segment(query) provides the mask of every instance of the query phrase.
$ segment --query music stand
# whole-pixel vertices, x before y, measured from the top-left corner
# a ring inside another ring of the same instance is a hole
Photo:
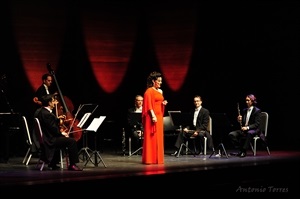
[[[87,131],[91,131],[95,132],[95,142],[94,146],[95,148],[94,150],[87,160],[84,166],[86,166],[88,162],[90,162],[94,164],[97,167],[101,160],[102,164],[103,162],[104,167],[107,167],[102,158],[98,150],[97,149],[97,131],[100,126],[103,122],[106,117],[107,116],[101,116],[98,118],[94,118],[92,122],[86,130]],[[94,160],[93,162],[92,158],[94,154]],[[98,160],[99,157],[99,162]]]
[[[78,153],[79,159],[81,154],[82,155],[82,159],[83,161],[90,157],[90,153],[94,152],[89,148],[87,142],[88,144],[87,139],[87,133],[84,133],[83,131],[83,146]],[[86,122],[90,116],[92,114],[90,113],[85,113],[83,117],[81,119],[77,126],[77,127],[82,128],[83,128],[83,126]]]
[[[80,159],[80,155],[82,155],[82,161],[86,160],[88,156],[89,157],[90,157],[90,153],[94,152],[88,147],[87,131],[86,133],[84,127],[86,128],[87,121],[97,108],[99,106],[96,104],[81,104],[78,109],[75,115],[75,118],[78,117],[82,116],[80,122],[77,125],[77,127],[81,128],[83,132],[82,138],[83,142],[83,147],[79,150],[78,155]],[[84,114],[82,117],[83,112]],[[73,121],[75,121],[74,119]]]
[[[223,152],[228,160],[228,155],[224,146],[223,142],[223,137],[224,131],[228,132],[230,125],[230,123],[226,113],[211,113],[212,123],[213,134],[219,136],[220,142],[217,148],[218,148],[219,155],[222,156],[223,154]],[[216,150],[214,150],[209,157],[209,158],[216,153]]]
[[[142,125],[142,113],[133,112],[132,113],[131,112],[129,116],[130,124],[131,126]],[[139,137],[141,146],[136,150],[132,153],[131,152],[131,143],[129,145],[130,149],[129,147],[129,157],[130,157],[135,154],[139,152],[139,151],[143,149],[143,141],[142,143],[143,137],[143,131],[141,128],[142,133],[140,139]],[[130,141],[131,142],[131,138]]]
[[[182,113],[179,111],[175,111],[173,112],[169,112],[169,114],[173,122],[174,127],[175,126],[178,126],[179,128],[180,133],[184,132],[183,131],[183,127],[185,126],[188,126],[191,122],[191,115],[188,113]],[[195,151],[193,151],[188,147],[186,143],[182,142],[184,143],[181,143],[179,150],[176,156],[178,158],[181,153],[181,152],[183,145],[186,149],[186,154],[189,150],[195,157]]]
[[[171,119],[173,127],[174,126],[175,126],[173,122],[173,120],[172,115],[175,114],[179,114],[182,112],[179,110],[177,111],[168,111],[168,113]],[[174,116],[176,117],[176,115]],[[176,120],[176,118],[174,119]]]

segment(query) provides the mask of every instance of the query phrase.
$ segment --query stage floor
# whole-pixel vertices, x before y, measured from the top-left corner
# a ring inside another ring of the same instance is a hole
[[[165,165],[145,165],[141,163],[141,155],[133,155],[131,157],[113,152],[100,153],[100,159],[97,155],[97,163],[95,164],[95,155],[92,156],[92,161],[80,160],[82,161],[78,164],[84,171],[68,171],[65,164],[63,169],[53,171],[48,169],[47,165],[43,171],[36,168],[37,158],[33,157],[27,166],[22,163],[24,157],[16,157],[10,158],[8,162],[0,164],[0,193],[7,191],[12,194],[16,193],[20,190],[30,192],[34,190],[47,190],[65,191],[69,193],[78,193],[78,191],[88,194],[107,193],[118,196],[118,194],[131,195],[132,190],[137,191],[149,189],[155,191],[148,193],[151,195],[158,191],[174,194],[174,197],[184,193],[181,190],[199,190],[184,194],[201,195],[206,192],[214,195],[220,193],[232,194],[239,193],[245,196],[254,191],[258,194],[278,194],[288,198],[292,193],[299,196],[300,182],[300,151],[271,151],[270,157],[266,151],[258,151],[255,157],[249,151],[247,157],[243,158],[232,156],[227,157],[223,155],[219,157],[207,155],[181,155],[178,158],[165,153]],[[231,152],[227,150],[227,155]]]

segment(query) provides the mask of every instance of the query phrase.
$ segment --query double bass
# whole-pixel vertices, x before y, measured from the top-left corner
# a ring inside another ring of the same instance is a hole
[[[62,106],[60,104],[57,104],[56,113],[57,115],[61,114],[60,115],[64,114],[66,116],[65,119],[64,119],[60,121],[60,125],[61,131],[64,131],[68,133],[70,137],[72,137],[77,141],[81,138],[82,134],[82,129],[77,126],[79,122],[76,118],[75,120],[72,113],[74,109],[74,107],[71,100],[65,96],[64,97],[60,89],[57,79],[53,70],[51,67],[51,66],[48,62],[47,67],[47,68],[49,72],[53,77],[57,87],[58,93],[60,98],[59,103],[61,100]]]

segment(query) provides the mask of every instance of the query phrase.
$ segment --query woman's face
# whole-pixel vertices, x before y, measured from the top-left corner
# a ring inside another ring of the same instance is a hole
[[[156,88],[160,88],[162,83],[162,77],[159,77],[155,80],[153,80],[153,86]]]

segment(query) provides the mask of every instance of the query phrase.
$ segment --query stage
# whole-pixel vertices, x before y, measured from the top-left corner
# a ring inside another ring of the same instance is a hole
[[[293,198],[291,194],[299,196],[300,180],[299,176],[300,170],[300,151],[271,151],[270,157],[266,151],[258,151],[256,157],[249,151],[247,157],[242,158],[231,155],[227,157],[223,154],[222,156],[198,155],[182,155],[178,157],[171,156],[166,150],[164,165],[143,165],[141,162],[141,155],[137,154],[130,157],[113,151],[107,151],[99,154],[102,160],[97,157],[97,165],[93,156],[91,162],[84,159],[78,164],[84,171],[68,171],[65,164],[63,169],[53,171],[48,169],[47,165],[43,171],[36,168],[37,158],[33,157],[27,166],[22,163],[23,157],[11,157],[8,162],[0,164],[0,187],[1,193],[7,192],[11,195],[23,193],[29,194],[33,197],[37,196],[39,191],[48,190],[46,195],[65,193],[74,194],[74,196],[83,195],[90,197],[97,197],[104,193],[113,196],[134,196],[146,191],[145,195],[155,195],[159,192],[176,196],[185,195],[202,197],[204,193],[213,196],[220,194],[245,197],[254,195],[261,196],[266,196],[270,194],[277,194],[286,198]]]

